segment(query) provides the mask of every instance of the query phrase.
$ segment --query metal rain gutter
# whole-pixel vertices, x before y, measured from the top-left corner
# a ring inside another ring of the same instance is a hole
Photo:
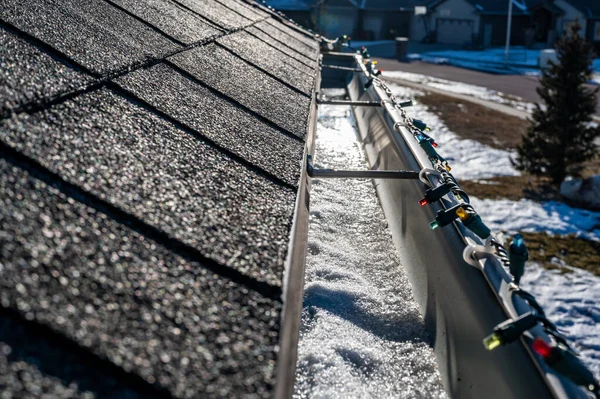
[[[283,292],[282,296],[283,306],[281,321],[279,348],[276,370],[275,398],[291,398],[293,393],[297,358],[300,325],[303,302],[305,264],[307,248],[309,221],[309,204],[310,180],[307,172],[308,168],[308,154],[314,153],[314,141],[316,133],[318,115],[317,102],[318,89],[321,83],[321,75],[319,70],[315,80],[315,89],[312,94],[309,114],[308,129],[301,168],[301,175],[299,180],[288,249],[283,280]]]
[[[447,391],[453,398],[501,398],[524,397],[547,398],[588,398],[582,389],[553,371],[529,347],[535,337],[548,338],[540,326],[526,332],[520,340],[491,352],[482,347],[482,339],[489,334],[498,323],[527,312],[531,309],[526,302],[511,293],[514,288],[496,256],[473,250],[468,264],[462,254],[468,245],[483,245],[482,241],[459,223],[434,231],[429,230],[429,221],[434,220],[437,210],[454,205],[451,195],[435,204],[422,208],[417,205],[425,190],[422,181],[395,179],[375,179],[376,189],[402,263],[408,273],[415,296],[425,320]],[[346,81],[351,101],[381,102],[381,107],[352,106],[359,130],[360,139],[372,169],[381,170],[420,170],[431,166],[428,157],[407,129],[402,127],[403,120],[383,89],[376,84],[366,86],[368,74],[361,56],[353,54],[332,53],[322,55],[327,61],[351,68],[359,68],[362,72],[336,72],[344,76],[331,77],[332,82]],[[429,180],[435,184],[436,175],[429,175]]]

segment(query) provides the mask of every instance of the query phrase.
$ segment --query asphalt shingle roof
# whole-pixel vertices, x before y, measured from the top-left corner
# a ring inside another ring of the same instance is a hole
[[[300,139],[305,136],[310,98],[293,90],[279,81],[263,73],[235,55],[231,52],[216,44],[211,44],[178,54],[169,60],[193,76],[242,104],[263,117],[275,123],[279,128]],[[286,71],[292,68],[280,63],[281,70]],[[265,102],[257,102],[255,98],[264,98]],[[273,103],[268,103],[271,98],[278,99]]]
[[[286,56],[291,57],[300,63],[309,68],[309,71],[312,71],[316,63],[316,59],[313,57],[309,57],[304,54],[297,51],[285,44],[280,42],[272,41],[270,36],[262,31],[252,26],[246,29],[246,31],[262,41],[261,42],[266,44],[272,48],[281,52],[285,54]],[[300,67],[296,64],[295,66],[300,69],[304,70],[304,67]]]
[[[317,45],[308,37],[273,20],[270,14],[238,0],[35,0],[27,3],[8,0],[0,15],[0,80],[0,256],[0,388],[14,397],[32,396],[65,397],[269,397],[273,390],[282,305],[282,280],[317,67]]]
[[[581,12],[587,17],[591,17],[598,18],[600,17],[600,2],[593,0],[566,0],[566,2],[570,4]]]
[[[157,110],[163,112],[174,120],[186,126],[188,130],[199,135],[235,156],[246,164],[259,172],[264,171],[270,176],[291,186],[297,183],[299,176],[298,164],[289,160],[301,158],[303,145],[302,141],[290,137],[283,132],[275,129],[264,121],[249,113],[248,109],[237,107],[230,102],[207,87],[167,65],[159,64],[148,69],[138,70],[118,79],[118,83],[145,101]]]
[[[482,13],[501,14],[508,14],[508,2],[499,2],[495,0],[467,0],[476,8],[476,12]],[[545,4],[543,0],[513,0],[512,13],[516,15],[529,14],[531,9],[534,7]],[[521,5],[523,6],[517,6],[517,3]]]
[[[286,32],[285,32],[275,25],[277,22],[267,20],[254,24],[255,27],[273,38],[280,43],[292,48],[299,53],[304,54],[315,60],[319,50],[317,46],[311,46]]]

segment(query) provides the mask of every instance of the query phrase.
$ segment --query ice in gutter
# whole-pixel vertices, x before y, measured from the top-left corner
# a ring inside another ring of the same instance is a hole
[[[294,398],[332,397],[423,398],[446,397],[425,328],[405,272],[397,255],[371,180],[313,180],[312,182],[309,242],[309,254],[307,259],[304,306],[299,348],[295,393]],[[366,168],[364,157],[356,137],[356,130],[349,108],[342,106],[321,106],[316,140],[315,167],[321,167],[353,169]]]

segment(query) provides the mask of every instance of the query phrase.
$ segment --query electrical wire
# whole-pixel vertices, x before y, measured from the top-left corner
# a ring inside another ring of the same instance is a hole
[[[370,61],[366,65],[369,80],[365,85],[365,89],[373,85],[384,91],[388,98],[381,101],[381,105],[389,104],[400,113],[401,120],[394,123],[393,128],[400,133],[400,127],[404,127],[413,137],[425,152],[430,160],[432,168],[422,168],[419,174],[419,179],[429,188],[426,193],[426,198],[420,201],[421,206],[428,203],[427,192],[433,197],[433,201],[437,201],[445,193],[452,192],[458,200],[458,204],[451,208],[439,211],[435,221],[430,224],[431,229],[437,228],[439,224],[444,225],[450,223],[458,217],[466,227],[485,240],[485,248],[493,254],[505,268],[511,266],[510,255],[504,246],[490,232],[472,206],[468,195],[460,186],[450,171],[450,167],[445,159],[439,155],[435,149],[435,141],[423,131],[429,130],[424,122],[409,117],[406,111],[394,93],[379,77],[380,73],[373,73],[373,67],[376,62]],[[542,307],[531,294],[521,289],[515,284],[511,293],[528,303],[534,313],[530,313],[529,317],[534,317],[536,324],[541,326],[547,334],[558,344],[562,346],[575,357],[576,354],[569,345],[565,336],[559,332],[555,324],[548,319]],[[587,387],[596,397],[600,398],[600,388],[596,381]],[[433,175],[437,176],[441,183],[436,187],[429,177]],[[581,374],[566,373],[565,377],[573,379],[581,376]],[[369,58],[367,50],[363,46],[362,50],[363,58]],[[519,319],[523,319],[527,315],[522,315],[513,322],[517,323]],[[329,44],[333,45],[334,41],[323,38]],[[581,367],[589,373],[588,369],[581,362]],[[510,324],[512,322],[507,321],[498,326]],[[431,191],[441,189],[436,194]],[[455,210],[456,215],[450,213]],[[340,42],[337,38],[334,43]],[[351,48],[348,43],[344,45]],[[443,219],[438,222],[439,217]]]

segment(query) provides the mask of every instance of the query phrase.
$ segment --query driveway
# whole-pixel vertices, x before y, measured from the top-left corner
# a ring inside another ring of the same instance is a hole
[[[520,97],[527,101],[536,103],[542,101],[535,90],[539,84],[539,78],[534,76],[514,75],[504,75],[492,74],[466,69],[445,65],[441,65],[419,62],[404,63],[391,59],[377,59],[380,67],[385,70],[410,72],[458,82],[481,86],[508,94]],[[596,115],[600,115],[600,93],[597,93],[597,100]],[[588,85],[592,89],[598,86]]]

